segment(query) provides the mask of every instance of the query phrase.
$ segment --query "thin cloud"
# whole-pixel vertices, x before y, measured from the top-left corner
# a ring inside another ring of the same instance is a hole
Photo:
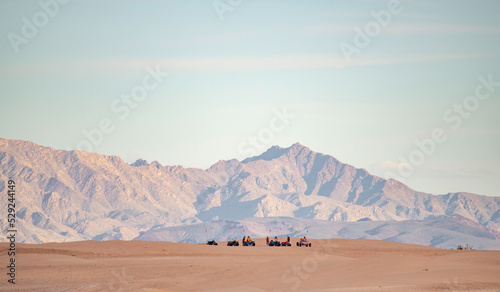
[[[424,35],[449,34],[500,34],[500,27],[482,26],[454,25],[446,24],[428,24],[423,25],[419,24],[405,25],[393,25],[389,24],[387,27],[383,28],[383,33],[403,35],[415,35],[419,34]],[[363,28],[364,24],[353,25],[341,24],[343,25],[331,24],[324,24],[320,25],[307,26],[300,31],[305,35],[316,36],[339,36],[354,35],[355,33],[354,29],[357,27]]]
[[[306,115],[305,118],[310,119],[312,119],[327,122],[332,122],[346,124],[371,124],[375,122],[377,121],[373,119],[366,119],[368,118],[362,119],[350,119],[334,117],[329,116],[311,115]]]
[[[74,73],[88,75],[90,70],[96,70],[101,74],[108,74],[130,70],[143,70],[147,67],[161,66],[162,70],[175,71],[238,71],[261,70],[281,70],[327,68],[340,69],[346,67],[371,66],[393,64],[415,63],[424,62],[469,59],[496,57],[500,56],[500,52],[496,53],[460,54],[443,54],[395,57],[373,57],[355,58],[349,63],[341,56],[293,56],[258,58],[211,58],[189,59],[167,59],[145,60],[111,60],[87,62],[43,62],[16,64],[5,64],[0,70],[0,75],[8,76],[17,75],[64,74]]]
[[[440,24],[442,25],[411,25],[389,26],[385,28],[384,32],[392,33],[405,34],[405,35],[412,34],[423,34],[427,35],[444,34],[500,34],[500,27],[480,26],[453,25]]]

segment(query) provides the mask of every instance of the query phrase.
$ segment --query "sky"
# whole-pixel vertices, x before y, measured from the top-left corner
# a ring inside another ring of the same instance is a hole
[[[350,1],[244,0],[164,0],[67,0],[11,1],[1,0],[0,5],[0,137],[30,141],[57,149],[76,149],[121,157],[129,164],[140,158],[164,164],[206,169],[221,159],[243,159],[263,152],[273,145],[288,147],[296,142],[381,177],[399,179],[415,190],[436,194],[462,191],[500,197],[500,32],[500,1],[354,0]]]

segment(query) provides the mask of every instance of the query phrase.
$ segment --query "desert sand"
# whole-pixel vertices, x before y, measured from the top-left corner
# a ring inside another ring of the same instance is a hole
[[[228,247],[224,241],[215,246],[162,242],[130,241],[80,242],[39,244],[18,244],[16,257],[17,265],[16,285],[9,284],[4,272],[0,284],[0,291],[205,291],[500,291],[500,251],[466,251],[446,250],[430,247],[371,240],[347,240],[343,239],[311,240],[312,248],[296,247],[294,238],[292,247],[267,247],[264,239],[256,239],[256,247]],[[0,243],[0,263],[8,265],[7,243]]]

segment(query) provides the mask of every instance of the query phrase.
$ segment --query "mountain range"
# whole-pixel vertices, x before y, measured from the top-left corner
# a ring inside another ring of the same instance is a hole
[[[0,192],[5,194],[8,179],[15,179],[17,187],[17,218],[18,238],[21,242],[34,243],[83,240],[136,239],[155,230],[172,227],[223,221],[235,221],[253,218],[282,217],[325,222],[386,221],[438,220],[457,215],[483,228],[494,237],[500,230],[500,197],[491,197],[461,192],[436,195],[416,191],[396,180],[377,177],[366,171],[341,162],[331,156],[317,153],[298,143],[286,148],[273,146],[261,155],[239,161],[235,159],[218,161],[208,169],[185,168],[181,166],[164,166],[156,161],[149,163],[143,159],[129,165],[119,157],[79,151],[57,150],[30,142],[0,138]],[[2,208],[1,229],[7,229],[5,208]]]
[[[288,236],[292,238],[299,238],[305,236],[310,239],[325,239],[338,238],[383,240],[403,243],[424,245],[449,249],[453,249],[460,245],[464,246],[468,244],[475,249],[486,250],[500,250],[500,232],[493,231],[459,215],[454,216],[428,220],[382,221],[372,221],[366,218],[361,219],[355,222],[342,222],[284,217],[252,218],[241,220],[220,220],[184,226],[178,226],[158,228],[154,228],[141,234],[137,239],[151,241],[163,241],[197,243],[203,243],[214,239],[218,241],[239,240],[244,236],[249,236],[253,238],[278,237],[282,239]]]

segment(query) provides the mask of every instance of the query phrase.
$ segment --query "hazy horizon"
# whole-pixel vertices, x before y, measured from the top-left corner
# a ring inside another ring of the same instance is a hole
[[[415,190],[436,194],[460,191],[500,197],[500,115],[500,26],[498,1],[407,1],[361,0],[353,2],[317,1],[313,4],[302,1],[221,0],[209,1],[132,1],[29,0],[0,2],[0,113],[1,117],[0,137],[24,140],[59,149],[79,149],[121,157],[130,163],[139,158],[164,164],[206,169],[221,159],[244,159],[276,145],[286,148],[297,142],[316,152],[322,153],[381,177],[399,179]]]

